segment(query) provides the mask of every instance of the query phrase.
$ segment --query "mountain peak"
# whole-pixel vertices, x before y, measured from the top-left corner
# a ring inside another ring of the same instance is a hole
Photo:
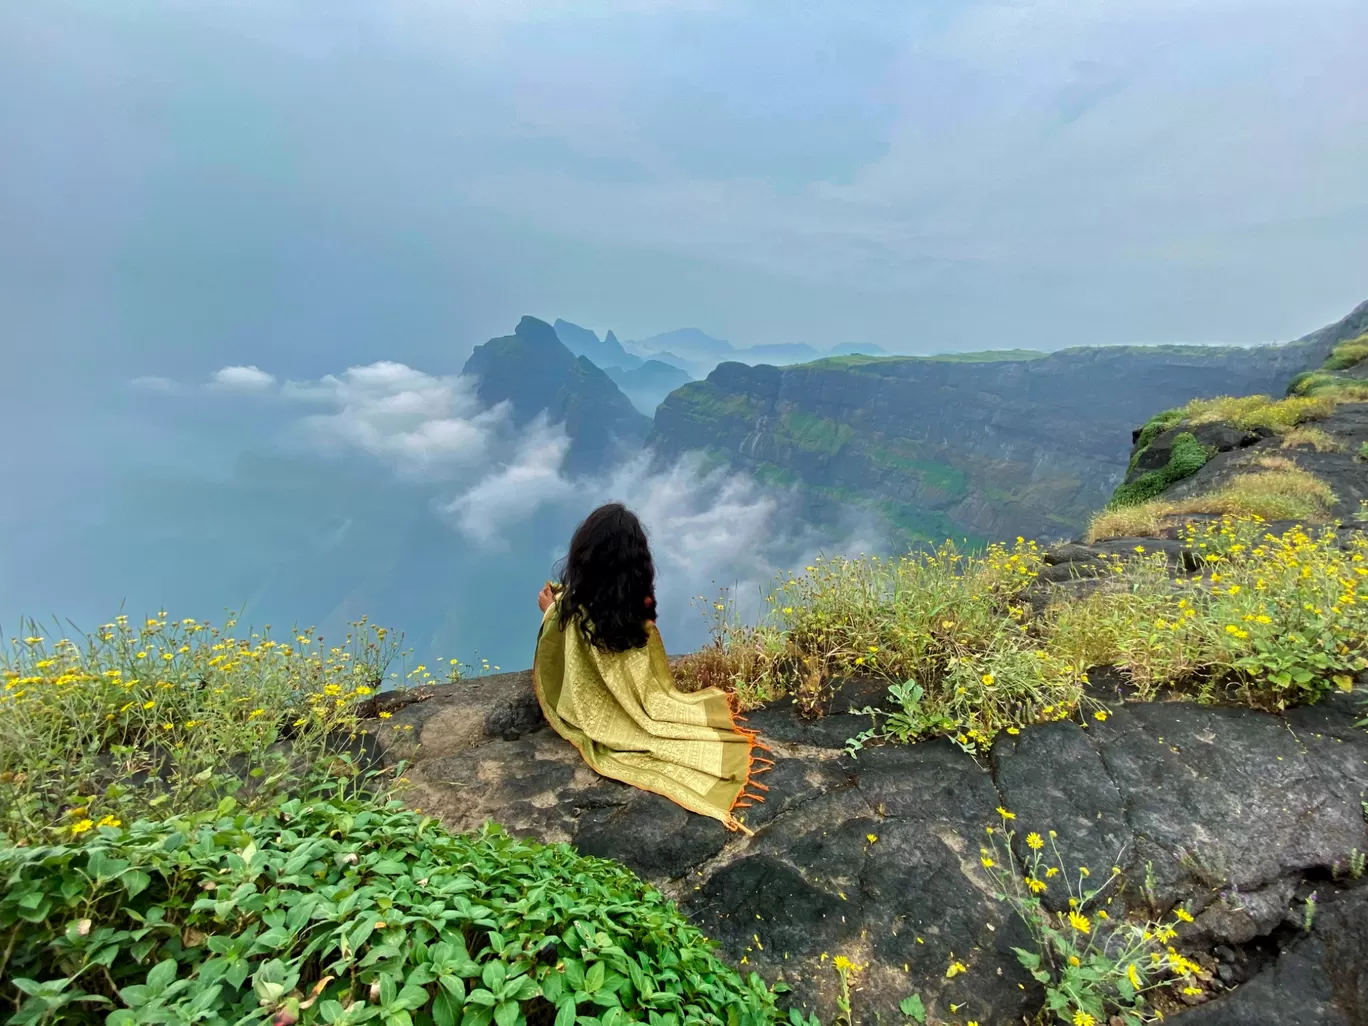
[[[564,348],[555,328],[546,322],[524,314],[514,331],[515,336],[535,346],[551,348]]]
[[[565,468],[576,473],[601,469],[609,460],[617,443],[639,444],[649,426],[649,420],[637,411],[618,387],[589,357],[575,354],[552,325],[524,315],[512,336],[497,337],[475,348],[462,373],[477,378],[476,395],[489,406],[506,401],[512,405],[515,422],[523,425],[545,410],[553,421],[564,423],[572,444]],[[556,322],[573,338],[576,331],[597,339],[591,332],[567,322]]]

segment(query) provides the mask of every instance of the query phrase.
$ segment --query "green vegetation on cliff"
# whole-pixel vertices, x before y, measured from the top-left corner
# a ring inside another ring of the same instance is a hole
[[[1168,461],[1162,468],[1146,472],[1132,481],[1124,483],[1117,488],[1111,503],[1113,507],[1134,505],[1155,497],[1172,484],[1197,472],[1206,462],[1209,455],[1190,432],[1182,432],[1174,438]]]
[[[1163,552],[1147,553],[1144,545],[1108,564],[1111,586],[1034,611],[1028,595],[1046,564],[1034,543],[994,544],[975,556],[947,543],[934,551],[893,558],[826,558],[778,582],[766,599],[767,615],[755,624],[734,620],[720,601],[713,646],[682,661],[678,674],[693,685],[722,684],[735,690],[744,706],[753,707],[787,693],[816,707],[828,682],[852,675],[871,675],[892,682],[901,711],[880,720],[865,740],[888,736],[903,741],[943,735],[970,751],[984,750],[1000,730],[1015,733],[1028,724],[1109,715],[1086,691],[1089,669],[1111,666],[1125,675],[1143,699],[1171,692],[1274,710],[1316,700],[1332,688],[1351,689],[1354,675],[1368,667],[1368,604],[1356,600],[1368,558],[1368,538],[1359,532],[1344,543],[1332,529],[1316,534],[1297,528],[1272,537],[1256,518],[1229,518],[1185,528],[1184,542],[1206,562],[1207,574],[1174,580]]]
[[[951,363],[998,363],[1042,359],[1050,354],[1038,351],[1022,349],[1011,349],[926,355],[904,356],[876,356],[853,354],[822,358],[802,366],[822,368],[857,369],[871,367],[885,367],[899,363],[918,362]]]
[[[496,829],[461,837],[391,800],[406,781],[368,767],[370,749],[359,722],[399,651],[394,635],[361,622],[343,645],[325,649],[311,630],[283,639],[159,615],[136,627],[121,617],[85,638],[47,638],[33,625],[0,658],[0,993],[14,1004],[13,1023],[207,1023],[362,1023],[491,1026],[649,1022],[664,1026],[759,1026],[777,1021],[774,993],[753,975],[747,980],[715,958],[711,945],[666,899],[617,864],[580,856],[567,847],[513,840]],[[421,666],[407,675],[412,682],[437,682]]]
[[[854,430],[848,425],[839,423],[831,419],[812,415],[799,410],[790,409],[781,414],[776,431],[777,437],[783,442],[789,442],[801,451],[832,457],[836,456],[854,435]]]

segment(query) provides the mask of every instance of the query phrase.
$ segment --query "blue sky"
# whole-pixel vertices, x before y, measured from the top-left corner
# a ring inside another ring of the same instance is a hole
[[[359,402],[338,383],[381,360],[434,401],[438,422],[455,419],[456,375],[473,345],[508,332],[525,312],[637,338],[688,325],[739,344],[873,342],[898,353],[1132,342],[1253,342],[1292,338],[1337,318],[1368,295],[1368,5],[1361,0],[928,0],[761,3],[738,0],[45,0],[0,5],[0,405],[0,469],[12,492],[0,509],[0,584],[25,610],[104,618],[122,596],[148,609],[178,597],[202,616],[260,594],[273,617],[321,621],[352,608],[419,619],[433,592],[398,588],[395,567],[422,567],[431,548],[463,536],[435,514],[481,503],[529,510],[566,493],[555,466],[540,478],[483,466],[464,498],[407,480],[384,500],[410,432],[367,434],[411,388]],[[624,468],[606,483],[669,518],[695,558],[672,587],[681,601],[755,545],[717,525],[742,521],[761,534],[772,509],[742,489],[688,507],[692,478],[649,479]],[[298,495],[299,472],[250,462],[263,454],[300,459],[301,410],[283,396],[325,395],[360,463]],[[538,587],[558,542],[542,538],[532,518],[524,527],[525,583],[494,556],[461,549],[458,589]],[[308,584],[313,565],[376,556],[367,585]],[[210,387],[219,369],[250,366],[271,377],[269,395]],[[470,630],[452,628],[445,640],[490,652]],[[546,450],[526,449],[514,466],[548,467]],[[175,383],[168,392],[128,385],[152,376]],[[497,602],[468,614],[508,619]],[[551,518],[562,533],[578,507]]]

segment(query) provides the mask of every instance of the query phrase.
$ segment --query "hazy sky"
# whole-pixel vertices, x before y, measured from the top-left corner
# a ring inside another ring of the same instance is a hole
[[[588,493],[561,478],[555,433],[512,439],[454,377],[474,343],[509,332],[522,314],[566,319],[628,339],[691,325],[738,344],[872,342],[903,352],[1121,342],[1248,342],[1292,338],[1339,317],[1368,295],[1368,7],[1364,0],[830,0],[820,3],[686,0],[0,0],[0,480],[0,596],[23,611],[105,619],[120,602],[205,616],[246,600],[275,618],[319,622],[362,611],[461,650],[522,652],[535,592],[585,502],[627,496],[666,534],[660,556],[673,606],[758,550],[762,571],[817,543],[799,534],[783,553],[756,549],[775,514],[747,485],[622,465]],[[458,487],[443,461],[468,441],[484,447]],[[479,512],[521,522],[507,539],[483,537]]]
[[[448,372],[474,343],[509,330],[522,313],[573,320],[629,339],[688,324],[740,343],[869,341],[905,351],[1135,341],[1253,341],[1293,337],[1339,316],[1368,294],[1368,5],[1361,0],[931,0],[796,2],[597,0],[45,0],[0,4],[0,332],[22,366],[59,355],[119,365],[132,375],[204,373],[228,363],[270,365],[276,374],[312,376],[389,358]]]

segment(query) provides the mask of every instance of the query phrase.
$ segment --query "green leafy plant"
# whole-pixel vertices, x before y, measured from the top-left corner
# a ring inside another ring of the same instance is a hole
[[[872,727],[847,741],[846,751],[853,757],[870,741],[889,741],[907,743],[927,734],[949,732],[955,725],[954,720],[945,715],[926,712],[922,703],[925,693],[922,686],[910,680],[900,684],[889,685],[888,692],[890,698],[899,708],[890,713],[874,707],[866,707],[856,711],[862,715],[870,715],[874,722]],[[884,721],[881,728],[878,723],[880,716]]]
[[[903,1015],[911,1019],[918,1024],[924,1024],[928,1016],[922,1000],[919,994],[914,993],[902,999],[899,1005],[899,1009]]]
[[[662,1026],[760,1026],[777,1020],[774,993],[753,974],[746,980],[716,958],[711,945],[666,899],[617,864],[578,855],[571,848],[514,840],[493,826],[474,836],[452,836],[431,820],[398,806],[346,795],[333,788],[246,813],[228,797],[212,812],[91,831],[71,843],[0,848],[0,973],[17,999],[14,1023],[250,1023],[356,1023],[517,1026],[527,1021],[565,1026],[623,1026],[634,1021]]]
[[[1180,925],[1194,918],[1181,908],[1172,922],[1142,922],[1108,913],[1120,871],[1116,866],[1100,886],[1090,887],[1091,873],[1085,866],[1071,871],[1058,850],[1056,834],[1031,832],[1024,837],[1025,855],[1019,863],[1014,849],[1016,834],[1008,825],[1016,816],[1002,808],[1003,828],[989,827],[987,844],[981,848],[981,865],[996,890],[996,898],[1010,905],[1027,927],[1035,943],[1035,951],[1013,948],[1020,962],[1046,990],[1046,1011],[1068,1026],[1093,1026],[1117,1018],[1128,1026],[1152,1022],[1158,1018],[1146,995],[1160,988],[1181,986],[1185,994],[1202,993],[1197,984],[1207,973],[1171,946]],[[1057,913],[1047,910],[1043,898],[1052,888],[1066,891],[1069,911]]]

